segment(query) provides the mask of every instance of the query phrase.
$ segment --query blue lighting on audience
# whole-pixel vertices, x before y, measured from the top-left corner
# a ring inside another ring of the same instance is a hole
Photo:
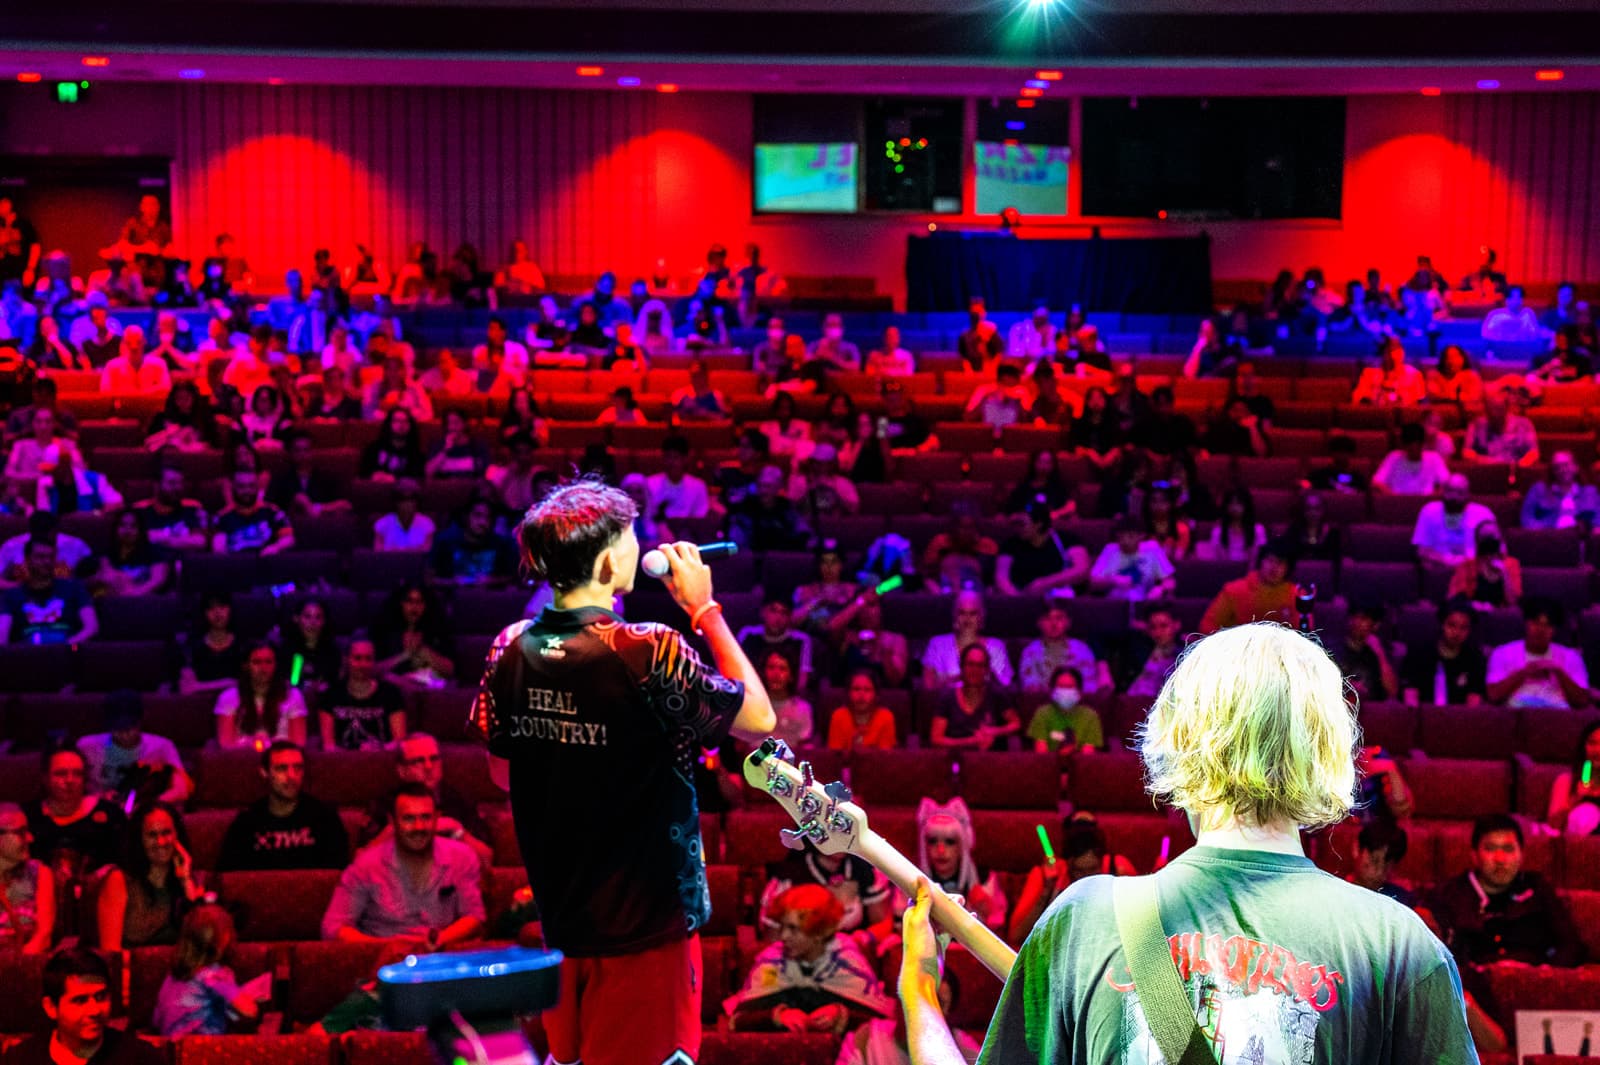
[[[178,76],[183,79],[190,80],[197,80],[205,78],[205,70],[198,68],[186,68],[178,71]]]
[[[617,79],[617,84],[621,87],[638,87],[641,83],[641,78],[632,76],[624,76]]]
[[[1501,82],[1497,79],[1482,79],[1477,82],[1477,88],[1481,90],[1494,90],[1500,88]]]
[[[1005,123],[1006,129],[1010,131],[1021,131],[1025,129],[1025,122],[1018,120],[1010,120]]]

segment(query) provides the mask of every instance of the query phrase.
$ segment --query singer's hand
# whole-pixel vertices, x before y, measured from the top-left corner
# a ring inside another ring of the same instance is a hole
[[[687,542],[661,545],[660,550],[668,561],[669,571],[663,582],[675,601],[686,613],[691,614],[713,598],[712,570],[702,561],[697,545]]]

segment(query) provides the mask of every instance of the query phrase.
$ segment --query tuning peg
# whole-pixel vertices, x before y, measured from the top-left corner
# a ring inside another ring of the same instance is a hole
[[[824,787],[825,794],[836,803],[850,802],[852,798],[852,792],[848,785],[841,781],[834,781]]]
[[[802,777],[801,789],[806,790],[811,788],[815,782],[812,767],[809,761],[801,761],[798,767]]]
[[[806,833],[797,829],[785,829],[779,831],[781,842],[788,848],[794,850],[803,850]]]

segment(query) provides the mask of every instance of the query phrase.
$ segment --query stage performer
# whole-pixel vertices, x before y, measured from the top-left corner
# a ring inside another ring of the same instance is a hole
[[[1151,708],[1139,736],[1150,792],[1186,811],[1198,843],[1155,875],[1158,920],[1136,935],[1136,900],[1120,886],[1135,879],[1095,875],[1072,884],[1048,909],[1022,946],[987,1034],[980,1062],[1271,1065],[1372,1062],[1453,1065],[1478,1062],[1468,1029],[1459,975],[1450,954],[1409,908],[1318,870],[1302,852],[1299,831],[1344,820],[1357,794],[1357,731],[1339,670],[1319,644],[1279,624],[1254,622],[1213,635],[1189,648]],[[962,1061],[937,1006],[938,947],[929,923],[928,889],[924,883],[904,919],[905,958],[900,981],[914,1061],[922,1065],[958,1065]],[[1150,960],[1137,989],[1118,928],[1122,916],[1137,965]]]
[[[682,633],[661,624],[629,624],[612,610],[615,598],[632,590],[641,552],[634,530],[636,506],[626,494],[591,479],[559,487],[529,509],[517,531],[522,561],[534,576],[550,584],[555,599],[534,621],[518,621],[499,634],[488,656],[472,727],[487,741],[492,777],[509,792],[517,835],[549,946],[564,951],[559,1004],[543,1016],[553,1065],[655,1065],[699,1053],[703,978],[699,932],[711,914],[692,770],[703,749],[718,747],[729,734],[755,741],[775,728],[775,715],[757,672],[741,650],[714,597],[711,572],[692,543],[662,545],[670,569],[664,585],[709,646],[717,669],[707,667]]]

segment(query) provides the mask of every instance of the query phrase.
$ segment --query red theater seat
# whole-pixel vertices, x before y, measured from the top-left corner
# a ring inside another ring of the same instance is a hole
[[[1418,710],[1399,703],[1373,702],[1362,701],[1359,710],[1359,722],[1362,732],[1364,745],[1381,745],[1390,756],[1403,757],[1410,752],[1416,740]]]
[[[858,750],[851,756],[852,788],[858,800],[864,804],[914,806],[924,795],[946,800],[953,792],[952,763],[950,752],[943,750]]]
[[[231,1036],[189,1036],[174,1042],[175,1052],[174,1065],[337,1065],[336,1044],[326,1035],[303,1034],[289,1035],[257,1035]]]
[[[1440,760],[1414,755],[1401,763],[1401,771],[1414,796],[1417,817],[1421,818],[1470,820],[1488,814],[1509,810],[1512,796],[1510,762],[1506,761],[1456,759]]]
[[[1051,838],[1053,847],[1059,848],[1061,832],[1060,816],[1055,807],[1035,810],[975,810],[972,814],[975,838],[974,859],[982,868],[1022,874],[1044,859],[1036,828],[1042,824]],[[906,852],[912,860],[916,861],[916,850]]]
[[[1600,836],[1584,837],[1567,837],[1563,839],[1562,883],[1569,889],[1600,890]]]
[[[221,875],[219,894],[235,907],[240,939],[251,941],[313,940],[321,938],[321,923],[341,874],[341,870],[297,870],[285,871],[225,873]]]
[[[946,972],[954,973],[961,992],[947,1019],[952,1027],[982,1034],[986,1030],[997,1006],[1003,982],[988,970],[976,956],[960,944],[952,943],[945,953]],[[886,984],[891,986],[898,977],[904,952],[898,944],[884,956],[882,969]]]
[[[723,1015],[723,1001],[742,986],[745,973],[739,971],[738,947],[734,935],[703,932],[701,940],[703,975],[704,979],[701,1015],[702,1023],[713,1027]]]
[[[1168,861],[1194,846],[1194,838],[1183,815],[1174,811],[1166,815],[1153,812],[1149,814],[1110,812],[1096,815],[1095,819],[1105,832],[1112,852],[1127,857],[1140,873],[1154,870],[1165,844]]]
[[[972,808],[1020,809],[1055,808],[1060,796],[1060,762],[1055,754],[995,752],[963,752],[959,761],[958,774],[961,796]]]
[[[341,1037],[339,1047],[345,1065],[426,1065],[435,1060],[427,1034],[423,1032],[393,1032],[353,1031]]]
[[[1422,708],[1419,713],[1419,748],[1431,758],[1502,759],[1515,749],[1516,715],[1500,707],[1485,706],[1475,707],[1450,706]]]
[[[711,920],[702,931],[707,936],[732,936],[741,919],[740,891],[740,866],[724,864],[707,864],[706,874],[712,909]]]
[[[375,979],[379,961],[391,949],[382,943],[344,943],[312,940],[294,943],[291,948],[291,981],[287,990],[286,1011],[288,1019],[303,1023],[309,1023],[320,1019],[365,982]]]
[[[1099,812],[1114,811],[1149,814],[1157,813],[1156,805],[1144,788],[1142,763],[1136,753],[1111,751],[1100,753],[1074,755],[1068,767],[1068,793],[1075,809]]]
[[[124,985],[127,993],[127,1014],[131,1028],[149,1028],[161,986],[172,969],[176,953],[176,947],[144,947],[127,952],[127,978]],[[274,969],[278,949],[263,943],[235,943],[225,959],[241,984]]]
[[[839,1051],[839,1040],[831,1035],[819,1033],[728,1033],[708,1031],[705,1035],[698,1060],[699,1065],[818,1065],[834,1065]]]
[[[1579,935],[1585,944],[1588,961],[1592,963],[1600,961],[1600,890],[1564,890],[1559,893],[1567,905]]]

